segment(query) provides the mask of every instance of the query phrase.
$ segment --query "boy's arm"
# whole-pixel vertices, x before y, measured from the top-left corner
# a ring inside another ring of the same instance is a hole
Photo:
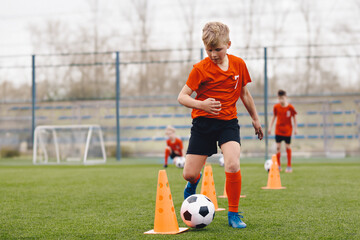
[[[178,102],[183,105],[189,108],[198,109],[202,110],[215,115],[218,115],[221,109],[221,105],[220,101],[216,101],[215,99],[211,98],[209,98],[203,101],[197,100],[191,97],[191,93],[192,95],[193,91],[191,88],[186,85],[184,85],[178,96]]]
[[[295,136],[298,132],[297,129],[297,122],[295,114],[293,117],[294,131]]]
[[[254,102],[254,101],[251,95],[246,86],[243,86],[241,92],[240,97],[245,107],[250,115],[252,119],[252,123],[255,130],[255,133],[261,141],[262,137],[263,139],[263,133],[259,119]]]
[[[273,125],[275,121],[275,117],[276,119],[275,115],[273,115],[268,129],[268,134],[271,134],[271,130]]]

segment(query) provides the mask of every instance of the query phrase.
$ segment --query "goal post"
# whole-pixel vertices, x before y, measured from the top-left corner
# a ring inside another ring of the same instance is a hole
[[[96,164],[106,163],[106,155],[102,131],[100,125],[45,125],[41,126],[36,126],[34,133],[33,158],[33,164],[60,164],[73,163]]]

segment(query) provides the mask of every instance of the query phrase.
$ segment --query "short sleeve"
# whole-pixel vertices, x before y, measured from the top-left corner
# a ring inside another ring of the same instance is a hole
[[[297,114],[297,113],[293,105],[292,104],[290,108],[291,112],[292,117],[293,116]]]
[[[178,142],[181,149],[183,149],[183,144],[181,139],[178,139]]]
[[[186,83],[187,86],[194,91],[196,91],[199,87],[200,84],[202,80],[202,75],[200,71],[200,70],[195,67],[194,67],[190,73],[188,79]]]
[[[246,65],[244,61],[242,61],[242,86],[246,86],[250,81],[251,83],[251,80],[249,72]]]
[[[277,109],[275,105],[274,104],[273,111],[273,115],[276,116],[277,116]]]

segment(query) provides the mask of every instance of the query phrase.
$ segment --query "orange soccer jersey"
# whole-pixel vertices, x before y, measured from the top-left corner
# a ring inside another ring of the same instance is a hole
[[[174,142],[171,141],[171,139],[167,139],[166,142],[168,146],[172,149],[172,151],[178,155],[182,156],[183,143],[182,143],[181,139],[177,138],[176,137]]]
[[[251,79],[245,63],[241,58],[232,55],[228,55],[229,61],[229,67],[227,71],[222,70],[214,63],[208,57],[196,64],[194,66],[186,83],[187,86],[197,93],[195,99],[204,101],[208,98],[213,98],[216,100],[221,102],[221,110],[219,115],[214,115],[198,109],[192,109],[192,118],[200,117],[201,116],[209,118],[215,118],[223,120],[229,120],[237,118],[237,114],[236,103],[240,96],[241,90]]]
[[[294,107],[290,104],[289,103],[287,107],[282,107],[280,103],[274,105],[273,112],[274,116],[278,117],[277,118],[275,132],[275,134],[281,136],[285,136],[287,137],[292,135],[292,123],[291,118],[295,115],[297,114]]]

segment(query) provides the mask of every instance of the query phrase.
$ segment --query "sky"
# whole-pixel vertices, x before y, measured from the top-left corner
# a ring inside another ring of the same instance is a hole
[[[226,23],[230,28],[230,37],[232,41],[230,52],[234,49],[244,47],[249,41],[252,47],[257,46],[261,47],[277,45],[288,46],[298,46],[283,48],[285,55],[301,55],[306,50],[302,46],[306,45],[308,36],[304,16],[300,10],[301,3],[308,7],[311,36],[313,39],[317,30],[319,35],[317,43],[325,46],[321,51],[327,54],[339,54],[345,52],[359,55],[360,45],[360,0],[220,0],[148,0],[151,31],[151,49],[175,49],[187,47],[184,43],[186,34],[185,19],[184,14],[189,13],[189,9],[195,9],[194,42],[194,47],[198,48],[202,47],[201,36],[201,30],[207,21],[220,21]],[[137,25],[130,22],[136,22],[136,16],[132,2],[137,0],[1,0],[0,11],[0,65],[9,60],[3,56],[22,55],[27,56],[33,54],[48,53],[52,50],[42,49],[40,53],[33,48],[30,26],[44,28],[49,21],[58,21],[76,31],[81,26],[93,30],[94,15],[91,7],[96,1],[98,5],[98,24],[99,34],[111,36],[111,49],[101,49],[105,51],[133,50],[131,34]],[[282,26],[282,33],[278,39],[274,40],[274,28]],[[331,45],[356,43],[344,49],[343,45],[335,48]],[[351,34],[343,34],[344,26],[350,30]],[[247,35],[250,30],[252,34],[251,40],[247,40]],[[250,11],[250,3],[254,4],[254,9]],[[83,44],[75,41],[74,46]],[[354,84],[354,77],[350,84]],[[248,19],[252,19],[251,24]]]
[[[42,26],[47,21],[53,21],[57,20],[72,25],[82,25],[91,27],[93,17],[90,5],[94,0],[0,0],[2,2],[0,10],[0,55],[33,54],[29,26]],[[184,35],[184,14],[180,5],[185,6],[185,9],[195,5],[196,13],[195,37],[197,45],[201,45],[201,29],[207,21],[219,20],[227,23],[232,30],[231,34],[234,40],[241,39],[241,32],[237,16],[249,14],[244,8],[248,0],[224,0],[220,1],[208,0],[149,0],[150,16],[152,23],[153,48],[167,48],[171,47],[178,48],[180,44],[177,41],[174,45],[174,39],[181,39]],[[272,9],[270,5],[260,9],[254,9],[254,14],[261,23],[261,29],[253,31],[268,31],[266,24],[273,24],[280,19],[281,14],[288,12],[285,28],[288,35],[286,44],[297,44],[305,39],[306,27],[296,4],[302,1],[282,0],[267,0],[267,2],[274,5],[277,9]],[[360,22],[359,12],[360,4],[357,9],[353,6],[360,0],[307,0],[315,3],[310,11],[313,16],[313,21],[321,25],[325,33],[334,27],[334,23],[349,22],[356,23]],[[99,23],[101,31],[105,32],[115,29],[121,32],[120,36],[126,36],[130,26],[127,22],[132,8],[131,0],[98,0],[99,12]],[[271,45],[271,39],[264,39],[258,39],[257,42],[262,45]],[[326,41],[333,42],[342,42],[348,40],[332,37]],[[260,4],[266,0],[256,0]],[[360,31],[359,23],[355,30]]]

